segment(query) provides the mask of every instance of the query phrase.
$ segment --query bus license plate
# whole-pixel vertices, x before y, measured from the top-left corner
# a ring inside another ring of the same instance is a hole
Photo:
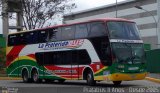
[[[129,67],[128,70],[138,70],[140,68],[136,67]]]

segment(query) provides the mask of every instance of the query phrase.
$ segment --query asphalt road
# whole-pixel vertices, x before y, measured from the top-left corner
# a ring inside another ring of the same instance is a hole
[[[20,80],[0,80],[0,93],[6,91],[11,91],[8,93],[160,93],[160,84],[145,80],[129,81],[123,81],[121,85],[119,86],[115,86],[111,83],[113,82],[99,82],[95,85],[97,86],[88,86],[85,81],[67,81],[62,84],[58,83],[59,82],[43,83],[24,83]]]

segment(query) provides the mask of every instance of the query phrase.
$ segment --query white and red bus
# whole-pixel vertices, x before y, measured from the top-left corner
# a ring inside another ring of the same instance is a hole
[[[43,79],[48,80],[58,80],[59,82],[63,82],[66,80],[86,80],[89,85],[94,85],[98,81],[113,81],[114,84],[119,85],[123,81],[135,80],[139,80],[144,79],[147,73],[146,71],[145,56],[143,45],[143,42],[140,37],[135,22],[130,21],[125,19],[115,18],[107,18],[105,19],[97,19],[79,23],[63,25],[49,27],[47,28],[37,29],[30,31],[21,32],[8,35],[7,52],[7,63],[6,61],[7,68],[7,72],[8,76],[13,77],[22,77],[24,82],[39,82]]]

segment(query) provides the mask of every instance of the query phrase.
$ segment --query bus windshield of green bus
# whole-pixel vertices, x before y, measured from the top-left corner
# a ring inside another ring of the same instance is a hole
[[[135,23],[127,22],[118,22],[114,21],[112,22],[107,22],[107,26],[109,31],[110,37],[112,39],[127,39],[134,40],[132,39],[136,40],[139,40],[140,38],[139,33],[137,27]]]
[[[129,43],[112,43],[112,46],[113,52],[116,58],[119,63],[125,63],[129,64],[144,63],[145,61],[145,56],[143,48],[143,44],[133,43],[135,44]]]

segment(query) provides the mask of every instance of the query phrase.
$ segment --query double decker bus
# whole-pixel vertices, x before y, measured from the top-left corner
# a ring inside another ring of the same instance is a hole
[[[139,32],[137,28],[136,23],[125,19],[115,18],[107,18],[105,19],[97,19],[79,23],[62,25],[49,27],[40,29],[36,29],[29,31],[21,32],[8,35],[7,52],[7,63],[6,61],[7,69],[7,73],[9,77],[22,77],[23,82],[39,82],[43,80],[56,80],[62,83],[66,80],[87,80],[88,85],[92,85],[96,84],[96,81],[112,81],[116,85],[120,85],[122,81],[140,80],[144,79],[147,73],[146,70],[145,55],[143,46],[143,42],[140,37]]]

